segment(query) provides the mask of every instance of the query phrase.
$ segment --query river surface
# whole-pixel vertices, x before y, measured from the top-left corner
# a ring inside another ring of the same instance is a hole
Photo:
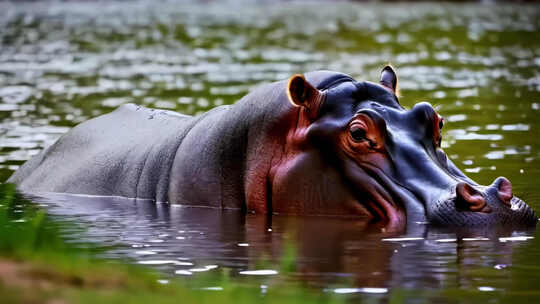
[[[360,80],[376,81],[382,66],[390,61],[398,70],[402,104],[409,107],[422,100],[432,103],[447,122],[443,131],[443,148],[458,167],[479,183],[489,184],[499,175],[512,180],[514,192],[539,211],[540,205],[540,6],[438,4],[280,3],[247,4],[212,2],[203,4],[182,2],[46,2],[0,3],[0,182],[5,181],[20,165],[78,123],[110,111],[127,102],[195,115],[222,104],[231,104],[259,84],[285,79],[294,74],[323,68],[345,72]],[[407,235],[390,237],[366,230],[362,223],[343,219],[245,215],[232,211],[180,207],[146,201],[56,195],[40,201],[54,216],[82,223],[87,231],[69,237],[116,247],[105,255],[161,269],[165,280],[171,277],[192,277],[207,272],[226,271],[241,280],[260,285],[262,295],[276,279],[302,283],[319,292],[344,293],[375,300],[410,298],[414,304],[429,296],[441,301],[474,300],[497,301],[505,298],[524,301],[531,297],[540,297],[540,243],[535,231],[439,231],[417,222]],[[292,258],[294,266],[284,273],[282,265]]]

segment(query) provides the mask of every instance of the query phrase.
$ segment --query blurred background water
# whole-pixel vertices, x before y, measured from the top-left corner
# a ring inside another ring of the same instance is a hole
[[[397,68],[402,95],[401,103],[407,107],[423,100],[432,103],[447,122],[443,132],[443,148],[454,162],[472,178],[483,184],[489,184],[497,176],[506,176],[513,182],[514,192],[540,211],[540,121],[540,6],[507,4],[490,5],[437,3],[263,2],[150,1],[62,2],[38,1],[34,2],[0,2],[0,182],[4,181],[24,162],[78,123],[108,112],[128,102],[195,115],[219,105],[233,103],[257,85],[287,78],[292,74],[321,69],[345,72],[360,80],[376,81],[383,65],[390,62]],[[117,214],[101,205],[69,215],[90,225],[90,235],[104,242],[127,244],[127,248],[112,254],[116,257],[129,257],[144,261],[146,256],[158,254],[157,262],[186,257],[189,263],[202,263],[245,270],[262,256],[280,258],[281,250],[272,250],[274,245],[281,248],[288,230],[295,231],[300,263],[305,266],[294,279],[304,278],[322,290],[333,290],[336,277],[356,278],[351,286],[381,288],[367,291],[386,293],[392,287],[459,289],[521,295],[538,293],[540,246],[533,233],[507,235],[522,238],[514,242],[487,235],[490,240],[475,239],[464,242],[436,241],[455,238],[456,234],[420,233],[421,240],[382,242],[378,236],[353,237],[354,223],[329,223],[328,241],[308,238],[320,223],[312,219],[277,219],[272,224],[250,225],[264,220],[250,217],[236,225],[229,221],[218,227],[188,228],[197,224],[186,219],[180,224],[176,221],[174,208],[155,206],[139,214],[140,203],[134,210],[117,208]],[[190,269],[173,263],[147,262],[167,266],[166,273]],[[202,233],[199,242],[189,241],[177,231]],[[203,235],[232,229],[227,240]],[[129,239],[138,233],[131,224],[138,221],[146,239]],[[67,215],[65,205],[50,212]],[[362,292],[366,290],[341,290],[337,291]],[[400,248],[409,248],[400,256]]]

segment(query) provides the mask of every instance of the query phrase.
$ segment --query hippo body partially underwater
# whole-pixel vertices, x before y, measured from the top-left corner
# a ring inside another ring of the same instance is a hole
[[[320,71],[294,76],[288,80],[261,86],[233,105],[217,107],[199,116],[188,116],[169,111],[153,110],[130,104],[121,106],[116,110],[78,125],[41,153],[24,164],[7,182],[16,183],[21,191],[36,194],[53,192],[146,199],[183,205],[241,209],[258,213],[341,216],[367,218],[388,230],[399,231],[412,221],[424,221],[441,226],[480,226],[503,225],[534,227],[538,220],[534,210],[512,194],[512,186],[507,179],[500,177],[490,186],[481,186],[464,175],[447,157],[440,147],[443,121],[429,103],[418,103],[408,111],[401,106],[396,95],[397,77],[393,69],[388,66],[382,70],[380,83],[358,82],[343,73]]]

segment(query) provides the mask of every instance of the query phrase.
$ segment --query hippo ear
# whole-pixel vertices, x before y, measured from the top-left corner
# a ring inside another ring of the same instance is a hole
[[[314,87],[307,81],[303,75],[298,74],[293,76],[289,80],[287,90],[288,99],[294,106],[306,108],[310,112],[310,116],[316,116],[319,107],[322,100],[323,93]]]
[[[395,94],[398,95],[398,79],[396,74],[392,66],[388,65],[382,69],[381,73],[380,84],[389,89]]]

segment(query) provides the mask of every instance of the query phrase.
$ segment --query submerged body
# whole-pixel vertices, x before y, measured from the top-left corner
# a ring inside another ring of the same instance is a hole
[[[187,116],[168,111],[146,109],[135,105],[124,105],[115,111],[78,125],[43,152],[23,165],[7,182],[17,183],[20,190],[33,193],[55,192],[140,198],[187,205],[242,209],[262,213],[353,216],[369,218],[393,231],[402,229],[411,221],[426,221],[442,225],[472,226],[500,224],[535,226],[537,221],[534,211],[520,200],[513,196],[510,181],[500,177],[489,187],[480,186],[457,169],[440,148],[443,120],[428,103],[419,103],[408,111],[401,106],[396,96],[397,78],[392,68],[386,67],[382,73],[380,83],[358,82],[344,74],[325,71],[314,72],[260,87],[233,105],[218,107],[200,116]]]

